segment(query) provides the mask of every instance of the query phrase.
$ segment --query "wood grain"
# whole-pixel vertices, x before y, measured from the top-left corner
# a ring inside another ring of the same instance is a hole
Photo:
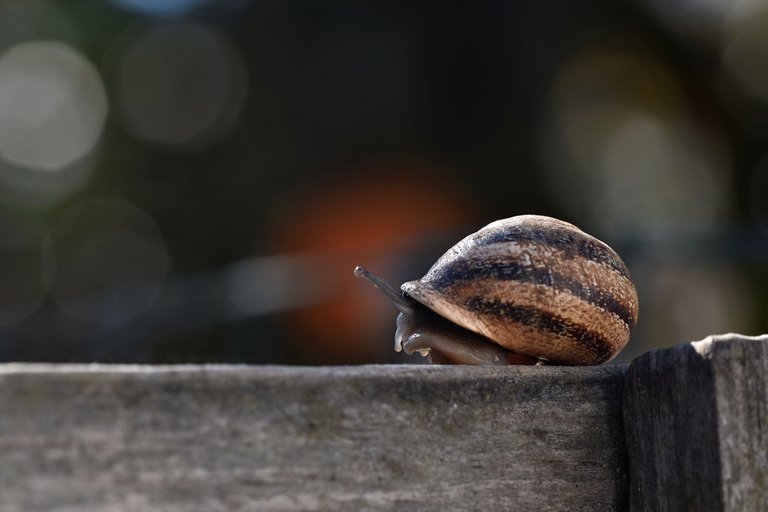
[[[7,512],[160,510],[172,512],[215,511],[518,510],[625,510],[628,497],[621,405],[626,366],[580,367],[486,367],[384,366],[291,368],[287,367],[207,366],[162,367],[0,364],[0,482],[2,509]]]
[[[730,334],[710,337],[702,341],[646,353],[633,361],[627,376],[624,405],[631,479],[631,510],[644,511],[688,510],[705,511],[768,511],[768,336],[750,337]]]

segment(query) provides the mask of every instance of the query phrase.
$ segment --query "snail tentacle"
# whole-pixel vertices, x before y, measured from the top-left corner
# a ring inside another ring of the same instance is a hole
[[[384,280],[360,266],[356,266],[354,270],[355,277],[362,277],[369,281],[378,289],[387,295],[400,312],[405,313],[412,312],[414,309],[414,304],[406,299],[402,293],[395,291],[395,289]]]

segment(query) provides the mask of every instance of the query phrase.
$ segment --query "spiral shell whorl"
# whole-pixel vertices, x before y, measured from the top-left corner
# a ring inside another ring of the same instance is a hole
[[[543,216],[525,215],[496,221],[462,240],[443,255],[422,279],[402,284],[403,291],[432,310],[455,323],[489,338],[509,350],[560,364],[598,364],[610,359],[624,347],[637,320],[638,298],[627,268],[617,254],[607,245],[566,222]]]

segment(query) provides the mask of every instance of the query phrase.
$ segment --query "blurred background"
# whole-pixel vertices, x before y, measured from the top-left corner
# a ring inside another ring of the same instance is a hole
[[[768,2],[757,0],[690,0],[473,2],[459,5],[441,2],[266,0],[102,0],[38,1],[0,2],[0,361],[205,362],[328,364],[408,361],[392,352],[395,310],[372,286],[351,276],[357,263],[396,283],[420,277],[450,245],[494,219],[526,213],[548,214],[567,220],[609,243],[624,257],[639,287],[640,325],[619,362],[645,351],[730,330],[755,335],[768,329]]]

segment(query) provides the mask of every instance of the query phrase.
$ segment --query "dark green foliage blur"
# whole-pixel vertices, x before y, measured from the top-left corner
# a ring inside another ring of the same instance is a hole
[[[727,331],[758,334],[768,331],[768,78],[763,65],[768,55],[768,11],[755,2],[654,1],[446,2],[75,0],[0,3],[0,359],[5,361],[202,362],[325,364],[417,361],[392,352],[395,309],[351,274],[355,264],[363,264],[395,284],[421,276],[436,258],[463,236],[498,218],[527,213],[549,214],[573,223],[615,247],[630,267],[640,294],[640,323],[620,362],[647,350]]]

